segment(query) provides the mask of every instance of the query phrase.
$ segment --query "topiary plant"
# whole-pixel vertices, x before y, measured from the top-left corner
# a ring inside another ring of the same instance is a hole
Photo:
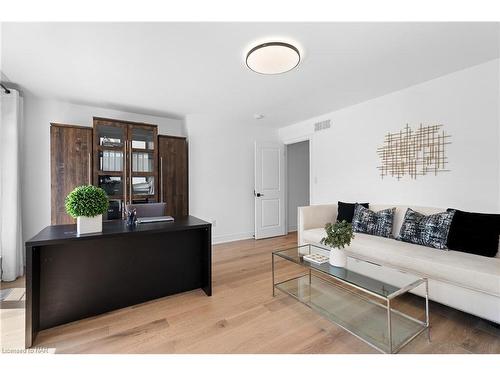
[[[81,216],[90,217],[94,217],[98,215],[103,214],[107,211],[109,204],[107,195],[103,189],[92,185],[84,185],[75,188],[72,192],[70,192],[66,198],[65,203],[66,212],[74,218]]]
[[[351,241],[354,237],[352,225],[344,220],[343,221],[334,223],[328,223],[325,227],[326,232],[327,236],[321,239],[321,243],[329,246],[333,248],[343,248],[350,245]]]

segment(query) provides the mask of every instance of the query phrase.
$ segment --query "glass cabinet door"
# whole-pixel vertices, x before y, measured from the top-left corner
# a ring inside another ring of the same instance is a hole
[[[155,146],[155,135],[154,130],[134,127],[131,132],[132,161],[132,172],[153,172],[154,164],[154,159],[153,161]]]
[[[129,143],[130,147],[129,156],[130,160],[129,171],[130,177],[129,195],[132,203],[147,202],[156,202],[157,152],[156,142],[157,136],[157,131],[156,127],[136,125],[130,125],[129,130]]]
[[[125,204],[126,194],[125,194],[127,174],[126,173],[126,147],[128,131],[128,125],[111,120],[99,118],[94,118],[94,184],[104,190],[108,196],[110,204],[108,211],[103,217],[105,220],[118,219],[122,217],[122,211]]]
[[[94,177],[93,181],[95,185],[100,187],[107,193],[110,203],[110,208],[106,218],[111,219],[123,217],[127,204],[157,202],[158,165],[157,134],[157,127],[153,125],[143,124],[103,118],[94,117]]]

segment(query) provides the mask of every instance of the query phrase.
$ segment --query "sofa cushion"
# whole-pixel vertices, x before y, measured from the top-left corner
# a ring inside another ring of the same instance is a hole
[[[446,208],[427,207],[423,206],[410,205],[398,205],[378,204],[374,204],[370,203],[370,209],[375,211],[379,211],[385,209],[396,207],[394,215],[393,224],[393,236],[395,239],[399,235],[400,229],[404,220],[407,209],[411,207],[414,210],[425,215],[428,215],[446,211]]]
[[[373,236],[360,233],[356,233],[351,245],[345,249],[349,253],[393,267],[397,269],[412,271],[432,279],[446,281],[500,296],[500,258],[491,258],[455,251],[436,251],[435,249],[387,238]],[[303,231],[303,240],[307,243],[317,244],[326,233],[322,227]]]
[[[448,248],[455,250],[494,258],[498,251],[499,246],[500,226],[500,214],[494,214],[474,213],[451,209],[447,211],[455,211],[454,217],[452,221],[448,238]]]
[[[355,207],[356,203],[347,203],[339,201],[338,202],[338,208],[337,221],[341,221],[345,220],[346,222],[351,223],[353,218]],[[370,208],[368,203],[358,203],[362,206],[366,208]]]
[[[455,211],[448,211],[430,215],[424,215],[418,212],[408,208],[405,215],[405,219],[401,227],[399,235],[397,239],[402,241],[440,249],[447,249],[446,245],[449,231]]]
[[[391,208],[376,212],[368,209],[358,204],[356,204],[352,223],[353,231],[385,237],[392,237],[393,225],[393,219],[396,208]]]

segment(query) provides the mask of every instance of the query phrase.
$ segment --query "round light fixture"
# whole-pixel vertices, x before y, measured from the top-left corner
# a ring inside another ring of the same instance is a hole
[[[282,42],[268,42],[256,46],[247,53],[246,62],[248,68],[258,73],[270,75],[284,73],[293,69],[300,63],[300,52],[296,47],[288,43]]]

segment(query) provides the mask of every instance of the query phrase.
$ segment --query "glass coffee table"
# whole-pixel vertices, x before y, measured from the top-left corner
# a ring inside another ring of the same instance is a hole
[[[324,253],[328,250],[312,245],[305,245],[272,252],[272,267],[273,297],[276,289],[291,296],[378,350],[384,353],[396,353],[417,336],[429,328],[428,280],[396,269],[351,256],[348,256],[346,268],[332,266],[328,263],[316,264],[303,259],[304,255],[312,253]],[[424,320],[417,319],[409,314],[415,315],[415,306],[411,306],[411,311],[399,311],[396,297],[418,289],[425,298],[425,306],[419,311]],[[285,280],[277,282],[277,270],[284,274],[280,278]],[[295,266],[295,272],[286,264],[292,262]],[[285,264],[277,260],[286,260]],[[365,276],[369,272],[373,276]]]

